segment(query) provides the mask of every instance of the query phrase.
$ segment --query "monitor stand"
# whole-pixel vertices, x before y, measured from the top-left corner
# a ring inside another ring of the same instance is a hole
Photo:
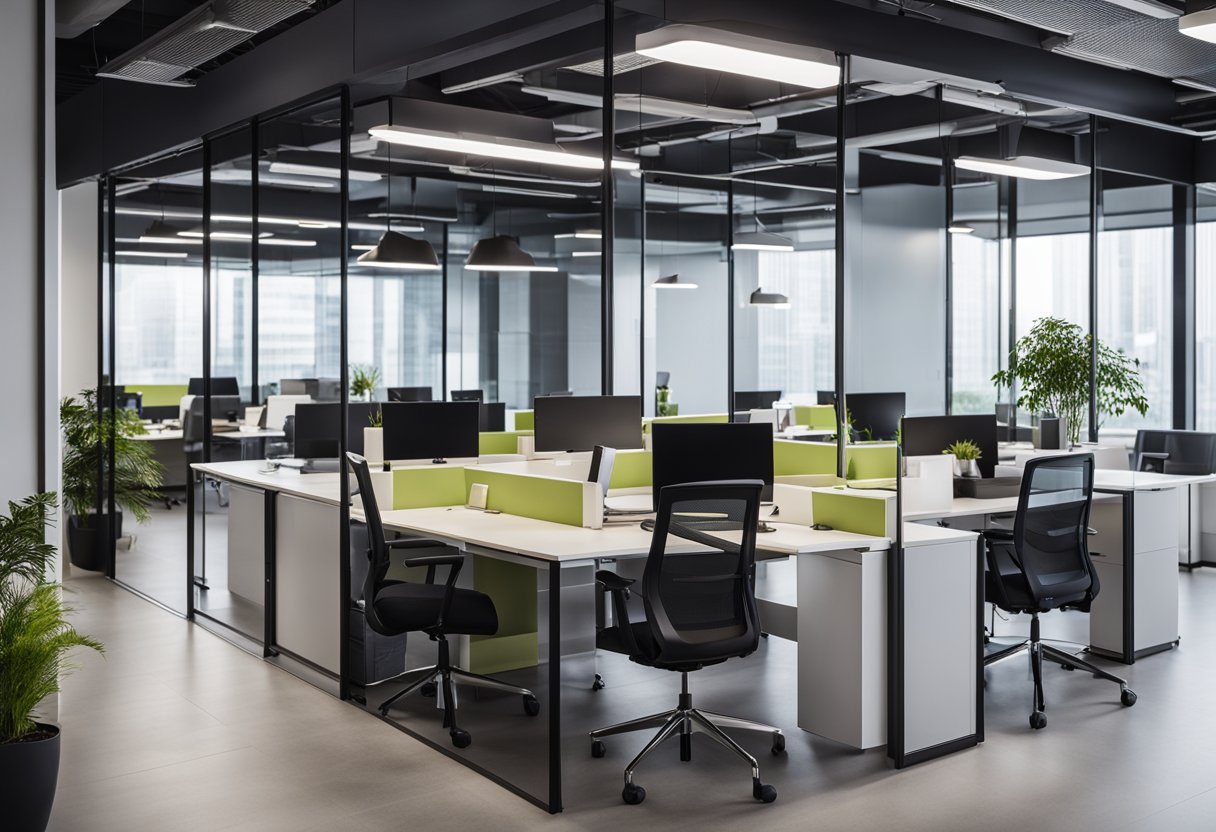
[[[437,464],[435,465],[443,464],[447,464],[447,459],[437,457],[432,460],[432,464]]]

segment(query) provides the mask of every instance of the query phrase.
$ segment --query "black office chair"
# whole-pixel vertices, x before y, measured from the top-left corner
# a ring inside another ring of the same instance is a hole
[[[451,666],[447,635],[494,635],[498,629],[498,618],[492,599],[484,593],[455,586],[464,558],[455,548],[432,539],[386,539],[373,489],[368,464],[362,456],[347,452],[349,465],[356,477],[368,534],[368,571],[363,585],[362,602],[366,621],[373,631],[391,637],[419,630],[438,644],[437,665],[369,685],[384,684],[414,673],[422,673],[419,678],[381,704],[377,710],[384,716],[395,702],[416,690],[426,697],[441,695],[446,727],[455,746],[462,749],[472,742],[471,734],[458,727],[454,683],[521,695],[525,712],[530,716],[538,715],[541,705],[530,690]],[[406,567],[427,567],[426,583],[387,580],[391,552],[398,550],[431,550],[425,553],[404,557],[400,564]],[[448,578],[443,585],[435,583],[436,567],[449,566]]]
[[[597,648],[624,654],[638,664],[681,673],[681,691],[676,709],[590,732],[592,756],[605,756],[603,737],[658,727],[659,731],[624,770],[623,800],[631,805],[644,801],[645,790],[633,782],[633,773],[642,760],[669,737],[679,733],[682,761],[691,760],[691,734],[702,731],[751,765],[754,798],[768,804],[777,798],[775,787],[761,783],[757,761],[721,729],[726,728],[767,732],[772,735],[772,753],[781,754],[786,740],[779,728],[695,709],[688,688],[688,672],[753,653],[758,646],[761,630],[754,592],[754,553],[762,486],[760,481],[720,481],[666,486],[661,490],[652,543],[641,582],[646,620],[631,623],[627,603],[632,581],[606,571],[597,572],[596,581],[611,593],[615,625],[598,631]],[[666,552],[669,538],[673,543],[690,541],[713,551],[677,554]]]
[[[1031,614],[1030,639],[996,651],[985,658],[986,666],[1028,649],[1034,684],[1034,709],[1028,721],[1034,730],[1047,726],[1041,669],[1044,657],[1069,670],[1081,669],[1120,686],[1122,705],[1135,705],[1136,694],[1128,688],[1127,682],[1067,652],[1041,642],[1039,614],[1057,609],[1075,609],[1088,612],[1101,586],[1088,552],[1087,537],[1094,473],[1093,454],[1074,454],[1033,459],[1025,464],[1014,530],[986,530],[981,532],[987,546],[986,599],[1007,612]]]

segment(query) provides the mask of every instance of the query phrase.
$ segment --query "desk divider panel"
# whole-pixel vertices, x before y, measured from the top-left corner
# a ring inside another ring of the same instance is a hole
[[[811,429],[818,430],[837,430],[836,419],[836,411],[834,405],[795,405],[794,410],[794,423],[798,425],[804,425]]]
[[[648,487],[652,485],[652,451],[637,449],[617,450],[613,466],[610,488],[617,489]]]
[[[842,487],[813,490],[811,498],[814,521],[818,524],[825,524],[838,531],[888,538],[894,538],[895,510],[895,494],[891,492],[852,492]]]
[[[408,509],[447,506],[464,505],[467,501],[468,490],[464,468],[459,466],[442,465],[393,469],[392,473],[393,479],[393,509]]]
[[[479,432],[479,455],[483,456],[492,455],[513,455],[518,453],[518,441],[520,436],[533,436],[533,430],[516,430],[512,431],[494,432]]]
[[[188,394],[188,385],[138,384],[125,384],[125,388],[129,391],[142,393],[141,401],[143,406],[155,407],[178,406],[182,397]]]
[[[883,479],[895,478],[897,474],[897,446],[889,443],[881,444],[853,444],[846,448],[847,467],[846,478],[850,480]]]
[[[836,447],[835,443],[808,442],[788,440],[773,440],[774,476],[786,476],[810,474],[815,475],[834,475],[836,471]]]
[[[697,423],[724,423],[728,422],[727,414],[693,414],[695,415],[653,417],[643,421],[643,433],[649,433],[653,424],[660,423],[692,424]]]
[[[524,431],[533,431],[535,427],[534,411],[530,410],[515,411],[513,428],[515,432]]]
[[[485,484],[488,488],[486,508],[508,514],[580,527],[587,526],[598,528],[602,520],[602,499],[589,501],[600,505],[597,518],[594,505],[588,505],[588,492],[594,493],[599,490],[595,484],[572,480],[488,470],[484,467],[464,468],[466,480],[465,494],[473,484]]]

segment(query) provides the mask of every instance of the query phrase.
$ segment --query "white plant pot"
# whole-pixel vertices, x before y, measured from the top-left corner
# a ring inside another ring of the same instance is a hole
[[[976,460],[961,460],[955,459],[954,464],[955,471],[954,471],[956,477],[980,478],[981,474]]]
[[[364,456],[370,465],[380,465],[384,462],[383,429],[379,427],[364,427]]]

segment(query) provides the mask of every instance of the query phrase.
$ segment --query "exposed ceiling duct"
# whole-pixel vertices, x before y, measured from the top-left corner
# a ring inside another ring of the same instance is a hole
[[[127,4],[128,0],[55,0],[56,38],[69,39],[77,37],[108,18]]]
[[[193,86],[193,81],[183,76],[255,35],[312,6],[314,0],[210,0],[122,55],[106,64],[97,72],[97,76],[168,86]]]

